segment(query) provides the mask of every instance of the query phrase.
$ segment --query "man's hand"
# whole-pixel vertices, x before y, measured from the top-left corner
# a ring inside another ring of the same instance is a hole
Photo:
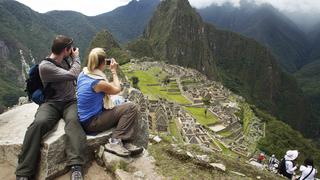
[[[79,48],[76,48],[75,52],[72,47],[71,49],[72,53],[71,54],[72,59],[79,58]]]

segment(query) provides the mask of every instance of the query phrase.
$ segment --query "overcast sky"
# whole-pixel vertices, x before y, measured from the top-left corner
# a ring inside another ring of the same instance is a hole
[[[110,11],[120,6],[127,4],[131,0],[16,0],[30,7],[34,10],[42,13],[53,10],[71,10],[80,12],[86,15],[92,16]],[[259,3],[266,2],[271,4],[277,8],[283,11],[300,12],[305,12],[318,14],[320,11],[320,0],[254,0]],[[208,6],[214,2],[220,4],[227,1],[232,2],[238,5],[240,0],[188,0],[193,6],[199,8]]]

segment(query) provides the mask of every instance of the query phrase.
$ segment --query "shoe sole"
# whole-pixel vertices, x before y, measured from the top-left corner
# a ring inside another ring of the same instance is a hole
[[[105,148],[106,151],[110,153],[114,154],[121,157],[129,157],[131,153],[127,154],[129,155],[120,154],[115,151],[111,150],[107,148]]]
[[[134,156],[138,155],[142,153],[144,149],[142,148],[140,149],[139,149],[131,151],[129,150],[130,151],[130,155],[133,156]]]

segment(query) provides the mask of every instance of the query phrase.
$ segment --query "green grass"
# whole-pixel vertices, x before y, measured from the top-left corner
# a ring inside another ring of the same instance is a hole
[[[241,118],[243,122],[243,131],[244,135],[247,135],[249,131],[249,125],[252,120],[254,117],[255,116],[254,113],[250,107],[249,104],[245,103],[242,103],[240,104],[241,108]]]
[[[226,131],[222,130],[224,131],[220,131],[218,134],[224,137],[227,137],[231,135],[233,133],[230,131]]]
[[[197,123],[198,122],[203,125],[207,125],[216,123],[218,120],[219,119],[208,111],[207,116],[206,118],[205,116],[205,112],[204,114],[205,108],[189,107],[185,107],[185,109],[193,115],[193,117],[197,119]]]
[[[178,142],[179,143],[183,143],[183,139],[176,125],[176,124],[175,120],[171,121],[169,124],[170,134],[176,138]]]
[[[267,171],[262,171],[252,166],[245,163],[242,158],[239,160],[237,155],[231,157],[230,154],[218,153],[217,152],[209,153],[204,151],[196,145],[178,145],[180,152],[173,150],[171,144],[172,142],[165,140],[166,138],[162,137],[164,140],[160,143],[152,145],[148,149],[149,153],[155,158],[156,171],[160,174],[164,176],[168,179],[186,179],[190,180],[207,179],[255,179],[259,176],[263,179],[282,179],[274,174]],[[210,162],[223,163],[227,168],[227,172],[222,172],[203,165],[193,158],[193,159],[186,155],[186,152],[189,152],[195,155],[208,155]],[[229,171],[235,171],[243,173],[248,177],[241,177],[230,173]]]
[[[137,71],[131,72],[125,71],[125,73],[128,77],[129,80],[132,76],[135,76],[139,78],[139,82],[138,85],[143,94],[147,96],[151,99],[165,98],[166,99],[170,101],[176,102],[180,104],[190,104],[191,102],[179,93],[177,94],[171,94],[167,92],[167,88],[174,87],[176,89],[178,89],[176,82],[172,82],[167,86],[169,87],[153,86],[148,86],[148,84],[161,84],[161,77],[166,76],[166,73],[161,71],[161,69],[157,67],[152,67],[154,68],[151,68],[147,71]],[[156,77],[156,74],[160,74],[159,77]]]

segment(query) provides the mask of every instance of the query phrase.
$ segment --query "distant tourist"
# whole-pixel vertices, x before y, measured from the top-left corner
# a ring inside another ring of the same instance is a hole
[[[55,38],[51,48],[52,52],[51,55],[41,62],[39,66],[39,72],[41,80],[45,87],[50,87],[50,93],[46,93],[45,100],[38,108],[34,120],[27,130],[25,135],[21,152],[18,159],[18,165],[16,171],[17,180],[34,180],[40,154],[41,141],[44,135],[54,128],[61,118],[63,118],[65,122],[65,142],[67,165],[72,169],[71,180],[82,180],[82,166],[85,162],[84,153],[86,142],[86,136],[78,120],[75,82],[81,71],[81,68],[78,48],[74,49],[73,46],[73,39],[60,35]],[[70,55],[72,59],[71,65],[66,60]]]
[[[268,166],[269,170],[273,171],[275,168],[275,164],[279,163],[278,162],[278,161],[275,156],[274,153],[270,158],[268,164]]]
[[[297,166],[294,161],[297,159],[299,152],[296,150],[288,150],[286,153],[286,154],[280,163],[279,167],[279,171],[278,172],[289,179],[293,179],[292,178],[295,173],[296,168],[297,170]]]
[[[257,160],[258,163],[262,164],[265,159],[265,157],[264,153],[260,153]]]
[[[109,95],[117,95],[121,90],[120,83],[117,74],[118,63],[113,59],[107,59],[107,56],[105,52],[102,48],[96,48],[91,50],[90,54],[89,54],[87,67],[84,68],[78,79],[78,87],[77,91],[78,103],[78,114],[82,125],[87,134],[95,134],[114,128],[113,132],[108,144],[105,146],[106,150],[119,156],[125,157],[131,155],[142,153],[143,148],[135,146],[131,143],[135,136],[138,117],[138,107],[134,104],[130,102],[122,103],[117,106],[114,105]],[[108,66],[112,72],[113,82],[109,82],[104,72]]]
[[[315,176],[316,178],[317,171],[314,167],[313,160],[311,158],[307,158],[304,162],[304,165],[301,165],[300,168],[301,173],[302,173],[299,179],[300,180],[315,180]]]

